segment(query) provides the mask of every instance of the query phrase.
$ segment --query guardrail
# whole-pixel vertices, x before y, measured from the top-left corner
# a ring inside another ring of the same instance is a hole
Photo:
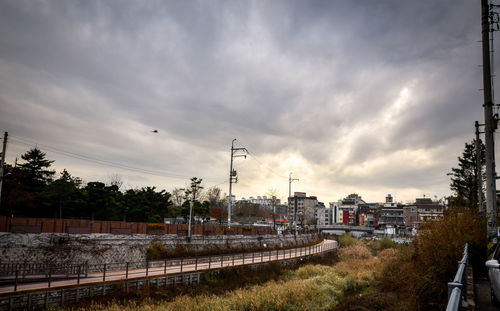
[[[19,284],[37,281],[44,281],[48,283],[48,287],[51,287],[51,283],[57,280],[68,279],[75,279],[80,280],[87,277],[91,274],[96,277],[96,273],[100,273],[104,282],[108,274],[121,270],[126,277],[131,271],[139,269],[144,269],[147,275],[150,269],[159,268],[163,268],[165,273],[172,267],[182,267],[188,265],[208,264],[209,268],[216,263],[230,259],[231,261],[240,260],[245,263],[260,261],[271,256],[276,256],[276,258],[295,257],[310,253],[311,249],[322,248],[322,245],[319,244],[306,247],[277,250],[232,254],[225,254],[205,256],[201,256],[190,258],[177,258],[136,262],[93,264],[84,263],[57,265],[51,265],[44,263],[0,263],[0,283],[7,284],[14,284],[14,290],[16,292]]]
[[[457,272],[453,281],[448,283],[448,303],[446,311],[455,311],[462,310],[462,303],[466,300],[467,292],[467,282],[468,260],[468,244],[466,243],[464,247],[463,255],[462,259],[457,263],[459,264]]]
[[[200,283],[200,271],[224,269],[237,266],[265,264],[271,262],[279,262],[293,260],[309,256],[327,253],[337,249],[337,244],[333,240],[310,246],[292,249],[275,250],[259,252],[221,255],[147,262],[139,269],[131,269],[131,263],[121,264],[111,268],[120,268],[123,264],[126,269],[118,271],[109,271],[110,264],[104,264],[99,266],[103,271],[88,274],[86,278],[61,281],[54,281],[40,282],[36,284],[27,284],[19,288],[16,284],[14,286],[0,287],[0,310],[10,310],[31,308],[48,307],[74,302],[82,299],[105,295],[116,290],[126,291],[137,290],[144,287],[158,287],[170,285]],[[96,268],[89,265],[90,269]]]
[[[51,271],[56,271],[61,268],[57,266],[51,266],[47,274],[44,272],[37,281],[41,285],[45,283],[44,287],[48,288],[57,287],[61,279],[70,279],[76,285],[98,282],[106,282],[107,280],[126,279],[143,276],[148,277],[148,276],[172,273],[213,269],[214,268],[222,268],[241,265],[256,264],[279,260],[298,258],[328,251],[337,248],[333,242],[327,243],[323,243],[298,248],[234,254],[227,254],[189,258],[182,258],[153,261],[83,265],[85,268],[78,269],[76,274],[71,275],[67,278],[62,275],[58,277]],[[10,275],[11,292],[15,292],[23,290],[22,283],[29,282],[33,282],[33,278],[29,279],[25,279],[19,278],[25,271],[16,270],[15,275]],[[0,287],[0,293],[5,291],[6,286]],[[3,276],[4,283],[10,276]]]

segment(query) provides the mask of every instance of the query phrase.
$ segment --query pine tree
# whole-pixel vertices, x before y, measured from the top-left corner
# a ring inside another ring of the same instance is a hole
[[[46,160],[46,154],[36,147],[24,153],[21,157],[26,162],[19,165],[25,174],[25,184],[36,191],[47,184],[52,181],[52,177],[56,172],[48,169],[54,161]]]
[[[458,168],[452,168],[452,172],[447,175],[451,175],[451,182],[450,187],[454,194],[450,201],[453,206],[461,205],[467,207],[476,207],[478,200],[478,180],[476,170],[476,156],[475,139],[470,143],[466,143],[465,148],[461,157],[458,157]],[[481,169],[485,164],[485,145],[480,141],[480,149]]]

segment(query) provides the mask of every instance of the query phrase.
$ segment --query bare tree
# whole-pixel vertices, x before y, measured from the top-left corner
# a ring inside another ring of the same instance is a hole
[[[116,186],[118,187],[118,191],[123,185],[123,181],[122,176],[116,173],[114,174],[110,174],[108,177],[109,183],[107,183],[111,186]]]
[[[274,188],[270,188],[267,192],[266,194],[270,197],[272,204],[273,225],[273,230],[276,230],[276,205],[278,193],[276,189]]]
[[[185,197],[185,192],[184,194],[185,189],[175,187],[172,191],[172,201],[175,207],[179,207],[181,206],[183,202]]]

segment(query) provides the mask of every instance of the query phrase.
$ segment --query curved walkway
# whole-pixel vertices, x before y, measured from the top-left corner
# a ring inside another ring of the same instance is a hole
[[[152,278],[172,274],[230,267],[237,266],[257,264],[275,261],[279,261],[310,256],[330,251],[337,248],[337,242],[332,240],[326,240],[316,245],[300,248],[272,251],[268,251],[253,253],[247,253],[227,255],[222,255],[197,258],[179,259],[177,265],[163,265],[159,267],[153,267],[138,269],[113,271],[90,273],[85,278],[46,282],[48,281],[23,284],[19,284],[16,289],[15,285],[4,286],[0,287],[0,295],[19,294],[27,292],[78,286],[86,286],[94,284],[99,284],[121,280],[141,278],[147,277]]]

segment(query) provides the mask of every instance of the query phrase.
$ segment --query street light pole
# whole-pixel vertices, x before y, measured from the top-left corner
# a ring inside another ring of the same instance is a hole
[[[192,216],[193,202],[193,198],[191,198],[190,203],[190,209],[188,225],[188,242],[192,241],[191,240],[191,222]],[[194,197],[194,194],[193,195]]]

